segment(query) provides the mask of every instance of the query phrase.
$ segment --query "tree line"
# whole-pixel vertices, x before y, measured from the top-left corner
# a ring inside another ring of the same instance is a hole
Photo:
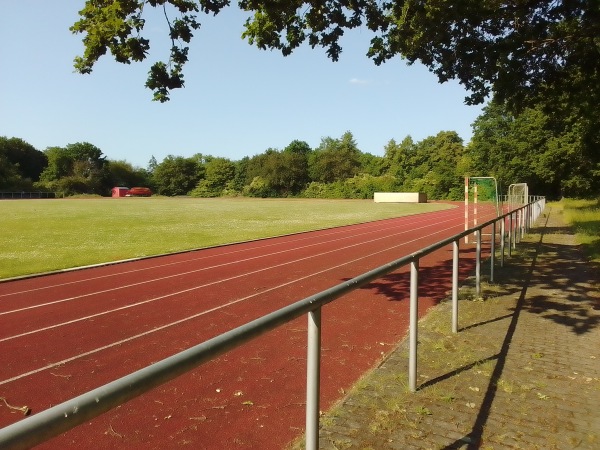
[[[384,146],[383,157],[360,151],[351,131],[338,138],[324,137],[318,147],[312,149],[305,141],[295,140],[283,149],[270,148],[260,154],[238,160],[198,153],[190,157],[170,155],[158,162],[153,156],[146,168],[136,167],[124,160],[108,160],[99,148],[88,142],[69,144],[64,147],[49,147],[41,151],[19,138],[0,137],[0,191],[42,190],[66,195],[85,194],[109,195],[113,186],[147,186],[159,195],[207,197],[231,196],[333,198],[372,198],[374,192],[383,191],[423,192],[431,199],[463,199],[463,176],[494,176],[505,189],[510,183],[528,183],[530,192],[552,198],[597,196],[600,192],[600,155],[595,150],[600,142],[599,133],[593,134],[575,117],[568,121],[548,116],[542,107],[524,109],[520,114],[512,114],[504,104],[492,101],[473,124],[473,138],[466,145],[455,131],[444,131],[416,142],[408,135],[400,143],[392,139]]]

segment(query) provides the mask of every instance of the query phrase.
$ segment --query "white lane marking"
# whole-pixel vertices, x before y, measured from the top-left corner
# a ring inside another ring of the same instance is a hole
[[[167,263],[159,264],[152,266],[98,276],[72,281],[18,291],[2,294],[0,294],[0,298],[16,295],[29,293],[42,290],[60,287],[113,277],[129,275],[129,274],[181,264],[223,256],[257,250],[257,247],[244,249],[220,253],[216,255],[204,256]],[[388,229],[396,228],[398,224],[370,231],[328,241],[330,242],[368,234],[375,232],[379,233]],[[336,231],[327,233],[319,233],[319,237],[340,234],[346,234],[347,230],[338,231],[336,228]],[[259,247],[258,249],[262,249],[289,243],[290,241],[283,242],[271,243]],[[314,235],[307,237],[303,237],[291,240],[292,243],[313,239]],[[442,213],[451,212],[455,213],[455,209],[439,211]],[[366,229],[372,228],[376,225],[369,223]],[[417,223],[431,221],[423,219],[416,222]],[[197,251],[208,250],[208,249],[198,249]],[[321,231],[327,230],[316,230],[315,233]],[[193,249],[188,253],[194,253]],[[402,216],[408,218],[413,216]],[[391,219],[382,219],[386,221]]]
[[[0,312],[0,316],[12,314],[20,312],[49,306],[115,291],[169,279],[210,270],[217,268],[245,262],[298,250],[305,249],[311,247],[323,245],[321,242],[291,249],[287,249],[248,258],[201,268],[189,271],[151,279],[112,288],[52,301],[6,311]],[[328,252],[312,255],[311,257],[319,256],[333,252],[345,250],[360,245],[365,245],[374,242],[403,234],[408,231],[403,231],[393,234],[389,234],[373,239],[343,247],[340,247]],[[429,224],[417,228],[413,228],[409,231],[421,230],[434,224]],[[451,219],[439,222],[434,225],[451,221]],[[343,239],[335,239],[327,242],[333,242]],[[222,280],[227,281],[228,279]]]
[[[327,268],[299,278],[294,279],[285,283],[245,297],[231,301],[223,305],[218,306],[179,320],[118,341],[50,364],[13,377],[0,382],[0,386],[26,377],[64,364],[111,348],[179,324],[241,302],[263,294],[298,282],[332,270],[390,250],[416,241],[425,237],[432,236],[446,230],[440,230],[435,232],[373,253],[333,266]],[[302,259],[309,259],[310,257]]]

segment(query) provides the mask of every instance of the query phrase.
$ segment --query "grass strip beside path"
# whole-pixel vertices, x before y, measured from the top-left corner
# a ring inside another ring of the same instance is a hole
[[[585,254],[591,261],[600,262],[600,199],[596,200],[584,200],[562,199],[564,200],[551,205],[563,209],[566,221],[575,229],[577,242],[581,245]]]
[[[446,204],[433,203],[421,204],[393,204],[375,203],[371,200],[256,199],[241,198],[227,199],[161,198],[113,198],[29,200],[6,200],[0,202],[0,226],[3,231],[3,238],[0,242],[0,279],[55,270],[244,241],[433,211],[452,207]]]

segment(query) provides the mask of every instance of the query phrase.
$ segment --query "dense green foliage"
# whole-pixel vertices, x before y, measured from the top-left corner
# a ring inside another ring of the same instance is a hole
[[[149,184],[149,172],[145,169],[132,167],[132,164],[126,161],[109,161],[108,166],[108,170],[110,174],[111,186],[123,186],[128,187],[145,186]]]
[[[65,147],[50,147],[44,152],[49,162],[41,174],[38,185],[50,191],[57,191],[69,195],[78,193],[93,194],[104,194],[111,184],[107,161],[98,147],[86,142],[69,144]]]
[[[46,167],[48,163],[47,156],[23,140],[18,138],[9,138],[0,136],[0,188],[7,190],[12,190],[16,191],[32,189],[33,183],[38,181],[42,172]]]
[[[591,136],[579,120],[566,121],[556,121],[544,112],[543,106],[524,109],[521,114],[513,114],[503,105],[493,101],[485,108],[483,113],[473,124],[474,134],[468,149],[470,175],[486,174],[497,177],[500,184],[505,187],[514,182],[528,182],[530,192],[542,193],[550,198],[571,197],[588,197],[600,194],[600,152],[596,151],[596,144],[590,145],[589,140]]]
[[[444,132],[415,144],[408,138],[404,141],[412,144],[406,146],[407,159],[401,162],[392,151],[382,157],[361,152],[351,133],[346,131],[339,139],[326,137],[316,149],[312,149],[304,142],[295,140],[282,150],[269,148],[263,153],[237,161],[212,157],[193,157],[187,159],[190,175],[179,178],[172,174],[167,177],[162,175],[166,167],[173,164],[170,156],[156,166],[151,177],[158,192],[175,196],[174,190],[165,188],[167,179],[171,186],[175,181],[194,180],[196,175],[200,174],[194,189],[183,185],[178,194],[188,193],[193,196],[210,197],[229,195],[242,195],[252,197],[372,198],[375,191],[419,190],[428,194],[429,198],[444,199],[458,199],[462,193],[460,189],[463,166],[461,164],[465,150],[461,139],[453,132]]]
[[[152,174],[152,178],[156,187],[156,191],[160,194],[170,196],[181,195],[185,195],[195,187],[200,178],[198,162],[193,158],[176,157],[170,154],[161,163],[157,165]]]
[[[0,137],[0,192],[27,191],[55,192],[61,195],[87,194],[108,195],[112,186],[136,186],[149,184],[149,175],[146,170],[134,167],[126,161],[108,161],[99,148],[87,142],[80,142],[61,147],[49,147],[43,151],[38,150],[20,138]]]

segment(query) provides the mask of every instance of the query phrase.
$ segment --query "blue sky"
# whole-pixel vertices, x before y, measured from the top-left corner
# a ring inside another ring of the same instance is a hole
[[[314,149],[324,137],[339,138],[346,131],[351,131],[361,151],[381,155],[390,139],[398,141],[409,135],[416,141],[446,130],[456,131],[467,143],[471,137],[471,124],[481,112],[481,106],[464,106],[465,90],[456,83],[438,84],[436,77],[420,65],[409,66],[399,58],[378,67],[366,57],[370,35],[367,30],[355,30],[343,38],[343,54],[337,63],[330,62],[323,50],[304,46],[287,58],[278,52],[262,51],[240,39],[245,15],[232,6],[217,16],[200,16],[202,27],[196,33],[190,49],[190,60],[185,68],[186,88],[172,92],[170,103],[152,102],[152,92],[144,87],[151,62],[169,57],[166,26],[160,14],[149,14],[144,36],[151,40],[152,49],[148,61],[127,66],[115,62],[109,54],[103,57],[90,75],[75,74],[72,59],[83,52],[81,35],[72,35],[69,28],[77,19],[84,0],[0,0],[0,136],[19,137],[40,149],[85,141],[97,145],[110,160],[124,160],[144,168],[153,155],[160,162],[166,155],[189,156],[198,153],[227,157],[236,160],[263,152],[268,148],[282,149],[295,139],[306,141]]]

